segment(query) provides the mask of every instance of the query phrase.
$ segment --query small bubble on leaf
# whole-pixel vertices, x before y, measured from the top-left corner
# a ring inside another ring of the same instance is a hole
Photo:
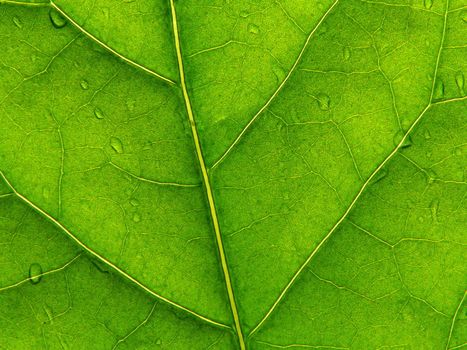
[[[443,81],[439,80],[438,80],[435,85],[434,91],[433,95],[434,99],[442,99],[444,96],[444,85]]]
[[[426,179],[428,184],[433,184],[437,177],[437,174],[433,171],[435,170],[430,169],[426,169],[425,172]]]
[[[115,137],[111,137],[110,141],[110,145],[115,152],[119,154],[120,154],[124,153],[124,149],[121,140]]]
[[[273,72],[276,76],[278,80],[278,81],[282,82],[285,79],[286,75],[285,71],[281,66],[274,64],[272,67]]]
[[[94,110],[94,114],[97,119],[104,119],[105,116],[103,112],[100,108],[96,107]]]
[[[405,137],[405,140],[404,138],[404,134],[402,131],[398,131],[400,132],[397,132],[393,139],[393,142],[395,146],[399,146],[399,145],[403,139],[402,145],[401,143],[400,148],[406,148],[411,146],[412,145],[412,141],[410,137],[410,136]]]
[[[51,323],[49,324],[53,324],[53,318],[54,320],[53,311],[48,305],[44,305],[44,310],[47,315],[48,319],[48,321]]]
[[[462,11],[460,15],[463,21],[466,22],[467,22],[467,10],[463,10],[465,11]]]
[[[91,262],[96,268],[99,272],[104,273],[109,273],[108,267],[102,261],[95,259],[97,260],[91,260]]]
[[[87,90],[89,87],[89,85],[87,81],[86,80],[82,80],[80,83],[80,85],[83,90]]]
[[[136,101],[133,99],[131,99],[126,101],[126,105],[129,111],[133,111],[136,105]]]
[[[102,8],[102,13],[105,19],[108,20],[110,16],[109,15],[110,11],[109,13],[109,8],[105,7],[106,8]]]
[[[248,32],[254,34],[258,34],[259,32],[259,28],[256,24],[250,23],[248,25]]]
[[[327,33],[328,29],[328,25],[326,23],[322,23],[319,29],[318,30],[318,36],[325,35],[323,34]]]
[[[30,265],[29,270],[29,279],[32,284],[36,284],[39,283],[42,277],[42,269],[41,265],[37,263],[34,263]]]
[[[430,209],[433,222],[438,222],[438,216],[439,204],[439,200],[435,199],[431,202],[430,207]]]
[[[318,105],[321,110],[325,111],[329,110],[331,101],[329,96],[323,93],[319,93],[321,94],[318,94],[317,99]]]
[[[343,57],[345,61],[348,61],[350,58],[351,52],[349,47],[344,47],[343,52]]]
[[[377,172],[373,180],[373,183],[376,183],[380,181],[385,178],[388,174],[388,172],[386,168],[382,168],[379,172]]]
[[[250,14],[247,10],[244,10],[240,11],[240,16],[243,18],[245,18],[249,16]]]
[[[150,151],[148,150],[152,150],[153,146],[153,143],[150,141],[148,141],[144,143],[143,150]]]
[[[45,199],[48,199],[50,195],[50,189],[48,187],[44,187],[42,191],[42,194]]]
[[[21,20],[18,17],[14,16],[13,19],[13,23],[14,23],[16,27],[21,29],[23,25],[22,24]]]
[[[141,215],[138,213],[134,213],[133,218],[132,218],[135,223],[137,223],[141,221]]]
[[[427,9],[431,9],[431,8],[433,4],[433,0],[424,0],[424,7]]]
[[[56,10],[52,8],[49,12],[49,17],[53,26],[58,29],[65,27],[67,23],[67,20]]]
[[[464,82],[465,84],[464,76],[462,72],[458,72],[455,76],[455,78],[456,84],[458,88],[462,95],[464,92]]]

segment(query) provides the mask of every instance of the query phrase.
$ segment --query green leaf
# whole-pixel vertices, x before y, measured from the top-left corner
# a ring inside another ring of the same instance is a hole
[[[27,1],[0,0],[0,349],[275,349],[461,349],[467,342],[465,294],[467,270],[465,263],[467,108],[465,77],[467,66],[465,1],[268,0],[248,1],[167,0]]]

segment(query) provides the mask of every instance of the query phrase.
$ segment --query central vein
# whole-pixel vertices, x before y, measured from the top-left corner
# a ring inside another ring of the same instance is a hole
[[[220,260],[224,276],[225,284],[227,289],[229,301],[241,350],[246,349],[239,318],[238,311],[234,296],[231,280],[224,249],[213,194],[204,158],[202,153],[201,146],[190,100],[187,90],[182,57],[176,12],[174,0],[170,0],[172,19],[174,38],[177,57],[180,77],[181,86],[187,113],[189,120],[198,160],[201,170],[209,206],[210,213],[215,233]]]

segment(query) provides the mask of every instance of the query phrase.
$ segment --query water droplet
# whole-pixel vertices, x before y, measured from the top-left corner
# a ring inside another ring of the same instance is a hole
[[[458,72],[455,77],[455,80],[461,94],[464,94],[464,76],[462,72]]]
[[[153,145],[151,141],[147,141],[147,143],[146,141],[143,147],[143,151],[144,150],[148,151],[151,150]]]
[[[431,8],[433,4],[433,0],[424,0],[424,7],[427,9],[431,9]]]
[[[129,111],[133,111],[136,105],[136,101],[133,99],[131,99],[126,101],[126,105]]]
[[[133,217],[133,221],[137,223],[141,221],[141,215],[138,213],[134,213]]]
[[[240,11],[240,16],[243,18],[245,18],[249,16],[249,12],[247,10],[244,10]]]
[[[67,20],[56,10],[55,9],[51,9],[49,12],[49,17],[54,27],[58,29],[62,28],[67,25]]]
[[[14,16],[13,19],[13,23],[14,21],[15,26],[21,29],[22,27],[22,23],[20,19],[18,17]]]
[[[86,80],[82,80],[80,83],[80,85],[83,90],[87,90],[89,87],[89,85],[87,81]]]
[[[421,217],[418,217],[418,221],[421,223],[425,222],[424,221],[424,217],[423,216],[419,216]]]
[[[91,260],[91,263],[96,267],[99,272],[104,273],[109,273],[109,271],[107,267],[102,261],[98,260]]]
[[[404,133],[402,131],[398,131],[400,132],[397,132],[393,139],[393,142],[395,146],[399,146],[399,144],[404,137]],[[412,145],[412,141],[409,135],[404,140],[400,146],[400,148],[406,148],[411,146]]]
[[[285,79],[286,75],[285,71],[281,66],[274,64],[272,67],[273,72],[276,76],[279,82],[281,82]]]
[[[103,112],[100,108],[96,107],[94,110],[94,114],[97,119],[104,119],[105,116]],[[112,139],[111,141],[111,146],[112,144]],[[117,153],[121,153],[123,152],[119,152]]]
[[[408,131],[412,124],[412,120],[409,119],[401,116],[401,126],[403,131],[406,132]]]
[[[103,8],[102,11],[102,13],[105,19],[109,19],[109,9],[107,8]]]
[[[467,22],[467,10],[463,10],[465,11],[462,11],[460,15],[463,21],[466,22]]]
[[[70,348],[68,344],[66,342],[62,337],[63,336],[59,335],[58,336],[60,343],[61,347],[62,345],[63,350],[68,350]]]
[[[131,200],[130,198],[130,204],[135,207],[139,206],[139,201],[136,199],[132,198]]]
[[[330,97],[327,95],[323,93],[319,93],[317,97],[317,99],[318,105],[321,110],[325,111],[329,110],[330,106]]]
[[[431,169],[426,169],[425,172],[427,183],[430,184],[434,183],[437,177],[437,174]]]
[[[250,23],[248,25],[248,31],[253,34],[258,34],[259,32],[259,28],[256,24]]]
[[[42,267],[38,263],[34,263],[30,265],[29,270],[29,275],[30,281],[32,284],[36,284],[39,283],[42,277]]]
[[[382,168],[379,172],[377,172],[373,180],[373,183],[376,183],[380,181],[385,178],[388,174],[388,172],[386,168]]]
[[[429,130],[427,128],[424,132],[424,136],[426,140],[432,139],[431,138],[431,134]]]
[[[52,325],[53,323],[53,319],[54,319],[53,315],[53,311],[48,305],[44,305],[44,310],[47,315],[48,319],[48,320]]]
[[[430,207],[430,209],[433,222],[438,222],[438,214],[439,204],[439,200],[435,199],[431,202]]]
[[[45,199],[48,199],[50,195],[50,189],[48,187],[44,187],[42,191],[42,194]]]
[[[434,99],[442,99],[444,96],[444,83],[440,80],[438,80],[435,85],[434,93],[433,95]]]
[[[318,30],[318,36],[324,35],[328,30],[328,26],[327,23],[323,22]]]
[[[110,141],[110,145],[112,148],[116,153],[121,154],[124,152],[123,144],[122,144],[121,140],[115,137],[111,137]]]
[[[344,47],[343,52],[343,57],[345,61],[349,60],[350,58],[351,52],[349,47]]]

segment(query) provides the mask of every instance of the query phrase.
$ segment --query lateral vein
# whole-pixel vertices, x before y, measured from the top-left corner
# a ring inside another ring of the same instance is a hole
[[[444,17],[443,30],[437,55],[434,69],[432,85],[428,103],[411,125],[395,148],[392,151],[378,166],[367,179],[342,216],[313,250],[288,283],[284,288],[267,313],[248,335],[250,337],[259,330],[279,304],[293,284],[315,255],[345,219],[353,208],[360,197],[371,181],[379,172],[393,157],[402,147],[405,142],[414,129],[418,124],[426,112],[433,106],[440,103],[433,102],[433,99],[440,58],[444,43],[447,23],[449,0],[446,0]],[[453,99],[456,101],[464,99],[462,98],[458,99]]]
[[[168,78],[140,64],[121,54],[117,51],[105,43],[89,32],[80,25],[74,20],[64,11],[52,1],[50,1],[50,6],[56,10],[64,17],[74,26],[83,33],[89,38],[99,45],[119,58],[125,62],[131,65],[144,71],[149,74],[154,76],[172,85],[176,83]]]
[[[178,65],[183,96],[188,117],[191,128],[192,135],[200,168],[202,175],[206,194],[208,201],[211,218],[215,233],[217,246],[227,291],[235,328],[241,350],[246,349],[234,294],[229,270],[225,253],[218,219],[213,194],[207,169],[202,151],[192,107],[186,85],[183,61],[182,57],[177,17],[174,0],[170,0],[173,30]]]
[[[125,62],[135,67],[144,71],[149,74],[158,78],[164,81],[169,84],[173,85],[176,83],[168,78],[138,63],[123,55],[111,47],[100,40],[95,36],[89,32],[80,25],[74,20],[64,11],[57,5],[52,1],[47,2],[33,3],[28,3],[20,1],[10,0],[0,0],[0,4],[6,4],[22,6],[31,7],[52,7],[57,11],[64,17],[75,27],[84,34],[90,39]]]
[[[296,69],[310,41],[314,34],[334,8],[340,0],[335,0],[333,4],[329,8],[309,34],[300,52],[285,78],[274,92],[267,101],[258,111],[241,131],[228,148],[216,162],[211,166],[211,170],[217,167],[230,153],[247,131],[263,112],[265,110],[266,110],[282,89]]]
[[[264,323],[270,316],[284,297],[288,291],[310,262],[315,255],[345,219],[353,208],[360,197],[371,181],[379,172],[399,150],[403,145],[405,141],[426,112],[428,111],[432,104],[428,104],[423,110],[412,124],[396,147],[392,151],[379,165],[366,180],[344,213],[309,255],[292,277],[266,314],[250,333],[249,336],[250,337],[259,330]]]
[[[60,222],[44,210],[16,190],[1,170],[0,171],[0,176],[17,197],[30,207],[47,219],[60,229],[83,249],[96,258],[101,261],[142,289],[151,295],[169,304],[194,316],[206,322],[219,327],[230,329],[231,327],[208,318],[157,293],[121,269],[113,263],[89,247],[81,241],[69,230]]]

